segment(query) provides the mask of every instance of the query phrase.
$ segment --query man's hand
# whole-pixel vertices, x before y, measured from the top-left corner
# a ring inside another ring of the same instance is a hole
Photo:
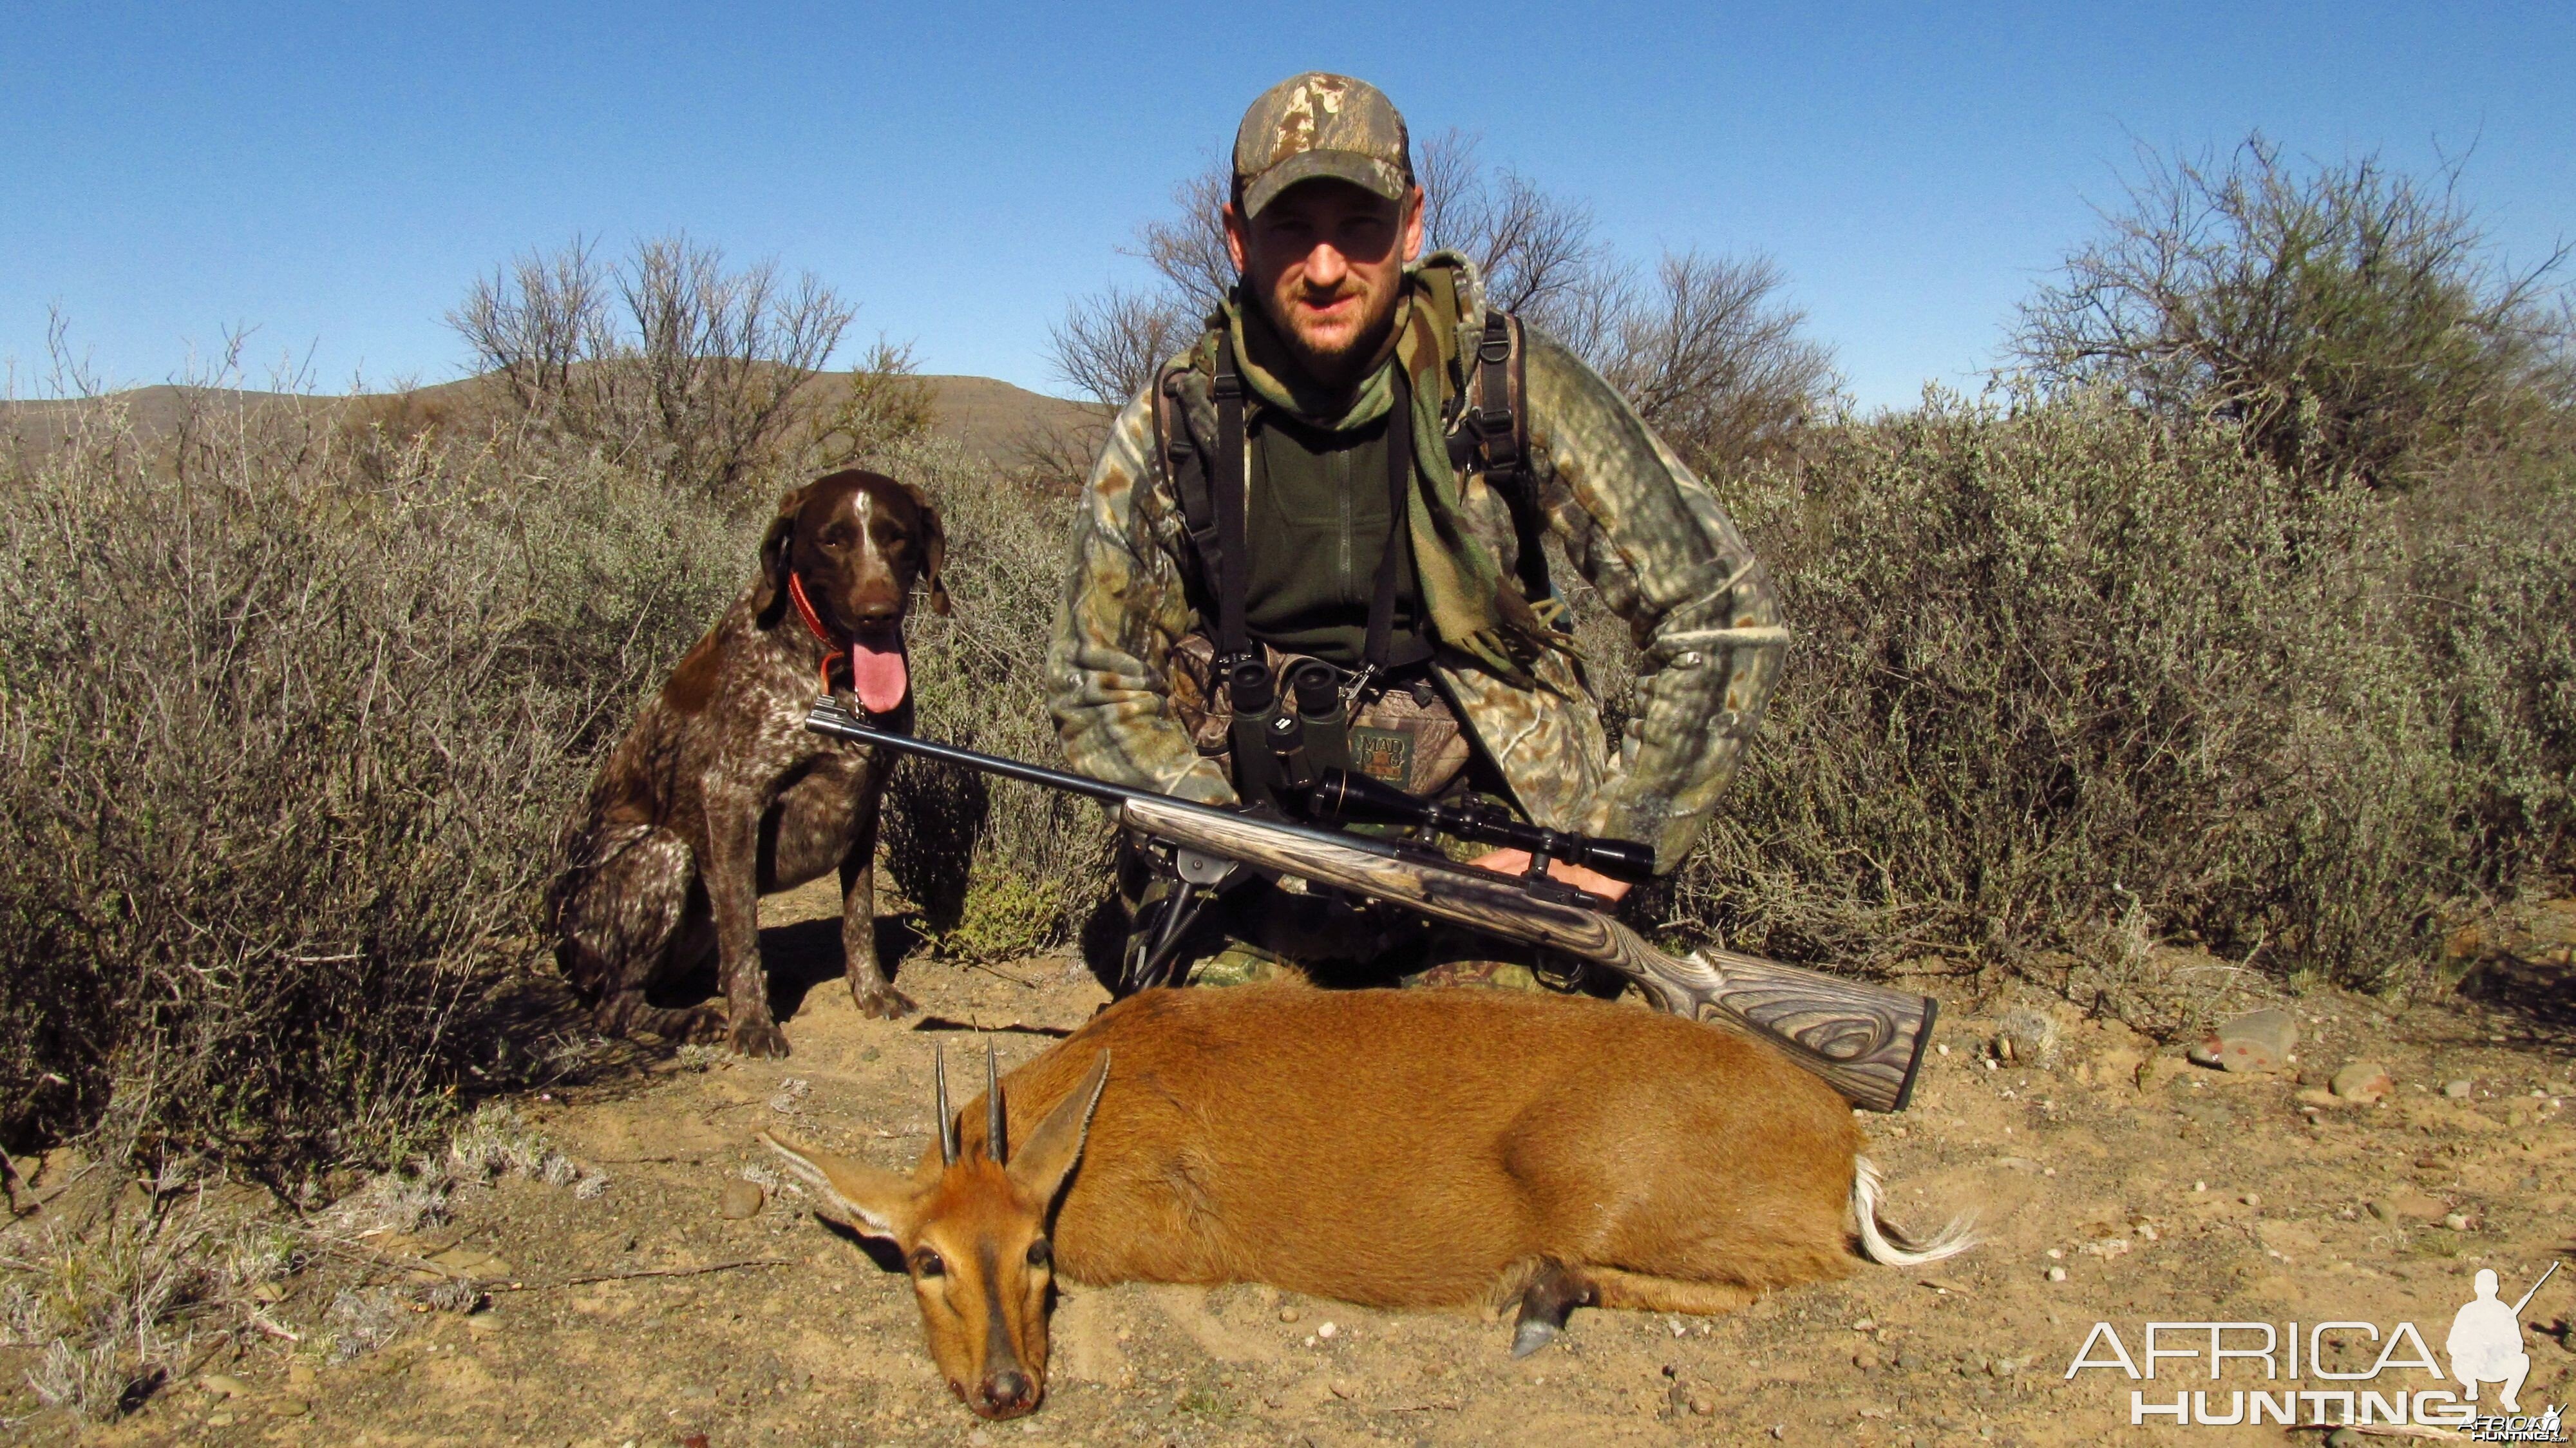
[[[1629,884],[1584,867],[1552,859],[1549,863],[1550,878],[1614,901],[1622,899],[1631,888]],[[1530,864],[1529,852],[1517,849],[1500,849],[1468,862],[1475,867],[1517,876],[1525,874]]]

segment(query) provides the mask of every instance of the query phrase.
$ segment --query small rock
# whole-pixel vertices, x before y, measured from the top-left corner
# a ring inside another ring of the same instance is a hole
[[[2234,1072],[2272,1072],[2285,1068],[2297,1040],[2296,1019],[2289,1011],[2273,1008],[2240,1015],[2223,1024],[2188,1054],[2194,1062]]]
[[[2062,1266],[2053,1266],[2047,1270],[2046,1276],[2048,1281],[2055,1283],[2060,1283],[2068,1280],[2068,1273],[2066,1268]]]
[[[1334,1396],[1347,1401],[1358,1397],[1361,1390],[1359,1380],[1348,1378],[1336,1378],[1329,1383],[1329,1390]]]
[[[1316,1330],[1316,1334],[1319,1338],[1328,1340],[1334,1338],[1338,1333],[1339,1329],[1336,1323],[1328,1320],[1320,1324]]]
[[[2354,1062],[2337,1071],[2330,1081],[2330,1089],[2335,1098],[2376,1104],[2394,1093],[2394,1083],[2384,1066],[2370,1062]]]
[[[1878,1370],[1882,1365],[1881,1360],[1875,1352],[1864,1349],[1853,1354],[1852,1360],[1855,1367],[1865,1372]]]
[[[1694,1393],[1689,1396],[1688,1403],[1689,1410],[1693,1415],[1703,1417],[1714,1417],[1718,1409],[1718,1404],[1715,1398],[1705,1393]]]
[[[2240,1203],[2250,1206],[2258,1207],[2262,1204],[2262,1199],[2259,1193],[2249,1192],[2240,1195]]]
[[[294,1398],[279,1398],[269,1403],[268,1410],[272,1415],[280,1417],[296,1417],[306,1415],[310,1410],[309,1405],[302,1400]]]
[[[2470,1218],[2465,1214],[2456,1212],[2445,1215],[2442,1219],[2442,1224],[2447,1228],[2454,1231],[2466,1231],[2470,1224]]]
[[[1294,1306],[1282,1308],[1277,1316],[1282,1323],[1296,1323],[1300,1318],[1300,1313]]]
[[[979,1428],[969,1434],[967,1441],[974,1448],[990,1448],[995,1441],[989,1431]]]
[[[2060,1031],[2054,1019],[2041,1012],[2027,1008],[2016,1008],[2007,1012],[2000,1021],[1994,1043],[1996,1055],[2001,1060],[2023,1066],[2049,1070],[2056,1064]]]
[[[1878,1325],[1872,1318],[1865,1317],[1853,1323],[1852,1328],[1855,1332],[1867,1333],[1875,1331]]]
[[[765,1201],[765,1193],[757,1183],[735,1178],[727,1180],[720,1193],[718,1207],[719,1217],[729,1220],[744,1220],[755,1216],[761,1211]]]
[[[2447,1098],[2456,1100],[2469,1098],[2474,1087],[2471,1081],[2463,1079],[2446,1082],[2442,1089],[2442,1094]]]
[[[250,1394],[250,1385],[235,1377],[220,1373],[205,1373],[197,1379],[198,1386],[205,1391],[223,1398],[230,1398]]]

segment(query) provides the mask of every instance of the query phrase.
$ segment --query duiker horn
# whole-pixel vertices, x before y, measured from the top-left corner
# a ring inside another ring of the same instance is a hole
[[[958,1126],[951,1110],[944,1066],[944,1046],[934,1042],[934,1077],[935,1099],[943,1166],[957,1165],[960,1151]]]
[[[1003,1093],[998,1076],[997,1054],[992,1043],[988,1042],[988,1155],[996,1165],[1008,1165],[1007,1126]]]

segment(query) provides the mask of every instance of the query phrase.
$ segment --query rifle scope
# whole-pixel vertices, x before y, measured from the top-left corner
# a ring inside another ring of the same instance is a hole
[[[1306,794],[1308,809],[1317,819],[1345,823],[1379,823],[1430,828],[1458,839],[1529,851],[1535,859],[1554,859],[1591,868],[1618,879],[1639,883],[1653,876],[1654,850],[1641,843],[1552,830],[1515,820],[1498,807],[1473,799],[1453,804],[1422,800],[1377,779],[1342,769],[1326,769]]]

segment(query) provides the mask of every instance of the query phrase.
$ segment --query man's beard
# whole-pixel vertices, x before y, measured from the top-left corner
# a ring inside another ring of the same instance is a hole
[[[1385,347],[1401,290],[1401,282],[1376,299],[1371,311],[1356,327],[1323,345],[1295,322],[1293,311],[1287,318],[1278,315],[1287,309],[1273,301],[1272,318],[1300,363],[1320,381],[1328,379],[1354,384]]]

